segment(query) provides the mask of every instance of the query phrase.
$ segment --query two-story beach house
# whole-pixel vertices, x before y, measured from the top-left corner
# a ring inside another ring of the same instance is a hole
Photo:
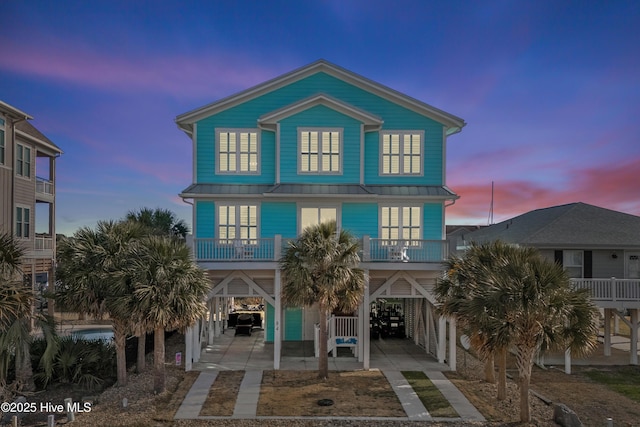
[[[48,283],[53,283],[55,251],[55,170],[56,160],[62,153],[61,149],[34,127],[29,121],[32,117],[12,106],[0,101],[0,232],[13,234],[25,249],[25,255],[21,267],[26,282],[31,284],[34,290],[39,291]]]
[[[298,307],[284,307],[280,300],[281,278],[277,263],[286,244],[309,225],[331,219],[360,238],[362,267],[366,273],[366,289],[361,307],[353,317],[332,328],[329,349],[341,344],[354,346],[354,355],[369,369],[370,317],[391,312],[388,332],[411,339],[444,364],[447,351],[447,338],[455,335],[455,324],[437,316],[431,291],[448,251],[445,236],[445,211],[458,197],[446,184],[446,144],[449,136],[462,130],[464,120],[322,59],[313,63],[236,94],[176,117],[177,126],[190,137],[193,150],[193,183],[179,195],[193,205],[194,255],[199,265],[207,270],[211,285],[208,317],[187,333],[186,368],[198,360],[203,343],[213,341],[222,328],[229,297],[262,297],[265,305],[265,340],[273,343],[274,368],[279,369],[282,341],[315,340],[316,311]],[[454,351],[455,339],[449,339],[449,352]],[[455,357],[448,358],[455,369]]]

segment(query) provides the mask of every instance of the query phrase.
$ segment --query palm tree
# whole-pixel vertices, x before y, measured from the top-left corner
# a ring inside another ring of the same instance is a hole
[[[317,305],[320,321],[320,336],[319,379],[328,379],[327,324],[328,318],[334,310],[351,311],[355,309],[361,300],[364,292],[364,273],[359,267],[359,244],[351,234],[344,230],[337,231],[336,221],[329,221],[305,229],[300,237],[290,243],[280,261],[283,282],[282,297],[285,304],[291,306],[310,306]]]
[[[165,350],[164,337],[165,331],[185,328],[194,324],[206,311],[205,298],[210,286],[204,272],[193,261],[188,247],[184,241],[171,238],[167,236],[150,236],[133,245],[127,268],[136,302],[133,318],[153,327],[154,333],[154,392],[159,393],[165,390]]]
[[[134,320],[131,315],[135,303],[129,281],[123,271],[129,255],[128,247],[144,234],[144,228],[137,224],[129,222],[99,221],[95,230],[87,227],[82,228],[75,232],[72,238],[62,240],[58,247],[58,277],[60,283],[56,292],[56,301],[66,308],[100,318],[107,313],[112,321],[116,351],[118,385],[123,386],[127,382],[125,346],[127,334],[132,333]]]
[[[33,391],[35,387],[31,363],[30,350],[32,339],[31,320],[35,320],[36,326],[40,328],[45,338],[47,347],[40,361],[46,372],[51,372],[53,359],[57,346],[54,323],[52,319],[32,311],[35,295],[30,287],[23,283],[20,266],[24,253],[24,249],[12,235],[7,233],[0,233],[0,381],[5,382],[12,354],[14,358],[17,388],[27,391]]]
[[[539,255],[535,249],[510,246],[500,242],[494,242],[475,246],[462,258],[452,259],[446,279],[437,284],[436,293],[443,312],[457,315],[463,324],[481,337],[475,342],[481,355],[494,354],[498,351],[504,352],[509,347],[515,348],[520,392],[521,422],[530,422],[529,387],[534,355],[540,350],[569,348],[578,355],[586,354],[594,348],[597,336],[596,309],[585,292],[572,289],[568,278],[560,265]]]
[[[154,209],[146,208],[142,208],[137,211],[129,211],[126,216],[126,220],[135,222],[140,224],[148,229],[150,234],[171,236],[184,239],[189,232],[189,228],[183,220],[178,220],[176,215],[170,210],[158,208]],[[136,370],[138,373],[143,371],[146,367],[145,355],[146,353],[146,338],[147,332],[152,332],[149,327],[142,322],[137,323],[135,332],[138,339]]]
[[[137,211],[129,211],[125,219],[137,222],[145,226],[154,231],[154,233],[162,235],[169,235],[177,237],[185,238],[189,232],[189,228],[185,221],[177,218],[176,214],[166,209],[158,208],[154,209],[146,208],[142,208]]]

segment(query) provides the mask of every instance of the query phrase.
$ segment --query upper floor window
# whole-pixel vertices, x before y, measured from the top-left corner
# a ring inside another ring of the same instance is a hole
[[[2,118],[0,118],[0,165],[4,165],[5,163],[5,120]]]
[[[417,245],[421,235],[422,215],[420,206],[382,206],[380,214],[380,239],[393,241],[402,240],[406,241],[402,245]],[[398,244],[392,242],[390,244]]]
[[[299,232],[302,233],[307,227],[317,225],[323,222],[332,221],[338,221],[338,208],[335,206],[302,206],[300,210],[299,220],[300,228]]]
[[[26,207],[16,207],[16,226],[15,230],[16,237],[21,238],[30,238],[30,208]]]
[[[583,278],[583,273],[584,259],[582,250],[564,250],[563,253],[563,265],[565,270],[570,278]]]
[[[29,178],[31,170],[31,148],[24,146],[20,144],[16,144],[16,175]]]
[[[259,166],[259,132],[256,130],[218,130],[216,140],[217,144],[217,173],[259,174]]]
[[[423,154],[422,143],[424,133],[420,131],[404,131],[402,132],[386,132],[381,134],[381,174],[386,175],[422,175]]]
[[[340,174],[342,171],[342,131],[337,129],[299,129],[299,173],[332,174]]]
[[[241,240],[243,244],[255,244],[258,234],[258,205],[249,205],[240,204],[236,205],[218,205],[218,237],[221,243],[233,243]]]

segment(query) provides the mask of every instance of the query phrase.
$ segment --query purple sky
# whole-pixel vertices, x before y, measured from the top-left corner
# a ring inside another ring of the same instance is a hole
[[[191,223],[191,209],[176,196],[191,183],[191,147],[189,139],[173,124],[176,116],[322,58],[465,119],[468,125],[448,141],[448,185],[462,197],[447,212],[447,224],[487,224],[493,180],[495,184],[494,222],[538,208],[580,201],[640,216],[640,1],[379,1],[375,0],[287,1],[24,1],[2,2],[0,9],[0,99],[34,116],[33,124],[66,152],[58,161],[57,232],[68,233],[102,219],[116,219],[139,207],[164,207]]]

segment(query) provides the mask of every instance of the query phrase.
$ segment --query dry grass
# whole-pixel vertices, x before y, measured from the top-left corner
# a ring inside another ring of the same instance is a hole
[[[257,414],[259,416],[337,416],[402,417],[406,415],[396,395],[384,375],[379,371],[363,371],[331,372],[327,380],[319,380],[315,371],[266,371],[263,376]],[[335,403],[331,406],[318,406],[319,399],[331,399]]]
[[[207,398],[200,413],[201,416],[229,416],[233,415],[239,389],[242,381],[244,377],[245,371],[220,371],[209,391]]]

